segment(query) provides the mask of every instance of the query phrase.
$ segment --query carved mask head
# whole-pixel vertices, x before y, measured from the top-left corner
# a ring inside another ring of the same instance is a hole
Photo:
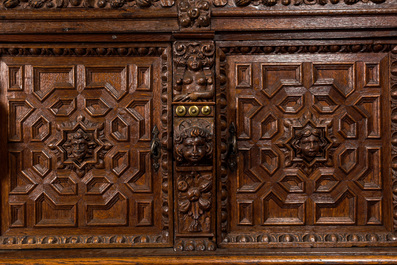
[[[186,129],[179,134],[176,138],[176,157],[179,162],[185,160],[192,164],[196,164],[201,161],[204,157],[208,157],[208,158],[212,156],[212,138],[210,134],[207,130],[197,127],[195,127]]]
[[[321,139],[321,133],[319,130],[315,129],[305,129],[297,134],[297,142],[296,140],[297,153],[301,155],[304,158],[309,161],[313,159],[317,156],[319,156],[325,143]]]
[[[193,54],[188,58],[187,63],[188,68],[194,71],[198,71],[199,70],[202,68],[202,62],[198,56],[199,55]]]
[[[80,129],[73,133],[72,135],[70,143],[70,152],[69,157],[76,161],[81,162],[85,159],[89,151],[90,139],[89,135],[82,130]]]

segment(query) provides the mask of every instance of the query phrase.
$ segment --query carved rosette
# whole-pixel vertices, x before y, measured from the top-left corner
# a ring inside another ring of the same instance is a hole
[[[57,156],[57,169],[68,169],[74,171],[79,177],[83,177],[87,172],[94,168],[104,168],[104,155],[112,148],[112,144],[105,138],[104,131],[104,123],[95,123],[85,120],[84,116],[79,116],[76,121],[63,123],[57,125],[57,129],[60,133],[60,140],[56,140],[49,145],[50,149],[52,149]]]
[[[178,198],[178,210],[180,214],[180,221],[187,232],[210,232],[211,225],[210,222],[210,217],[208,217],[208,210],[211,209],[212,203],[212,193],[213,177],[210,175],[202,175],[197,172],[193,172],[186,174],[181,174],[177,180]]]
[[[338,144],[336,138],[333,134],[332,121],[331,119],[320,119],[309,113],[308,113],[299,119],[284,119],[284,130],[285,134],[278,144],[278,145],[285,155],[285,167],[297,167],[308,173],[319,167],[328,167],[333,166],[333,161],[332,156]]]
[[[178,5],[179,22],[182,28],[191,28],[196,29],[209,27],[210,23],[210,2],[205,0],[182,0]]]

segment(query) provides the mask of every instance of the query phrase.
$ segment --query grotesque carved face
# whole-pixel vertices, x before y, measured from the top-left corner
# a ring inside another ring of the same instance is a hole
[[[183,145],[184,143],[184,147],[182,150],[182,154],[185,159],[191,162],[197,162],[201,160],[206,154],[206,143],[204,138],[200,137],[189,137],[184,140]]]
[[[83,161],[87,154],[88,150],[88,141],[86,140],[86,136],[84,132],[82,130],[78,130],[77,132],[73,134],[71,142],[71,157],[75,160],[81,162]]]
[[[202,64],[201,60],[196,56],[198,55],[192,55],[188,58],[187,63],[187,65],[191,70],[196,71],[201,69],[202,68]]]
[[[301,141],[300,145],[301,144],[300,148],[301,148],[302,155],[307,158],[313,158],[317,156],[320,151],[320,140],[318,136],[311,134],[310,136],[302,137]]]
[[[192,164],[196,164],[201,161],[202,161],[204,157],[208,156],[209,158],[212,154],[212,138],[208,131],[204,129],[198,127],[194,127],[185,130],[181,134],[176,136],[176,150],[177,160],[182,162],[184,160]]]

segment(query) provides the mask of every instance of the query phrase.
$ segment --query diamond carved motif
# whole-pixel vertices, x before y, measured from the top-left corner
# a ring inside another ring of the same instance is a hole
[[[358,153],[356,148],[344,148],[344,149],[339,155],[339,166],[346,174],[350,173],[355,166],[356,166],[358,159]]]
[[[61,98],[63,99],[58,99],[55,103],[50,106],[50,111],[56,116],[63,117],[67,117],[73,113],[76,109],[76,100],[73,98],[67,99],[69,98]]]
[[[111,130],[111,134],[116,140],[121,141],[128,141],[129,139],[129,128],[128,123],[124,121],[121,117],[118,116],[112,120],[110,125]]]
[[[284,100],[279,104],[276,106],[279,107],[284,113],[291,114],[295,114],[299,112],[303,107],[304,103],[304,96],[302,95],[293,95],[289,96],[286,96]]]
[[[69,176],[65,175],[59,175],[51,182],[51,186],[53,187],[55,191],[61,195],[76,195],[77,193],[77,183],[74,182]]]
[[[332,168],[320,168],[314,172],[312,178],[314,179],[315,185],[315,192],[331,192],[339,183],[339,181],[335,178],[334,173],[334,169]]]
[[[330,113],[334,113],[339,106],[332,98],[327,95],[315,95],[313,96],[314,100],[314,108],[321,113],[327,114]]]
[[[31,129],[31,140],[34,141],[44,141],[50,134],[51,128],[51,124],[45,117],[41,116],[32,124]]]
[[[33,170],[37,173],[43,178],[48,174],[51,168],[51,158],[46,152],[42,151],[33,151],[31,152],[32,156],[32,166]]]
[[[112,185],[111,183],[105,175],[101,176],[97,176],[93,174],[89,174],[91,175],[84,181],[86,184],[86,194],[97,195],[101,195],[105,193],[111,186]]]
[[[276,170],[278,169],[279,165],[279,159],[278,154],[271,149],[269,148],[264,148],[260,150],[261,167],[267,171],[270,175],[273,175]]]
[[[343,115],[341,119],[339,119],[339,133],[346,138],[353,139],[357,137],[357,123],[354,119],[353,117],[346,113],[346,114]]]
[[[93,117],[101,117],[106,115],[111,109],[109,106],[103,99],[99,98],[99,99],[94,98],[92,99],[85,99],[84,102],[85,106],[85,110]]]
[[[285,170],[285,175],[281,180],[279,183],[287,192],[294,193],[300,193],[305,192],[305,179],[304,174],[301,170],[297,169],[292,169],[290,170]]]
[[[276,117],[272,114],[269,114],[262,120],[261,125],[261,139],[271,139],[278,131],[279,130],[278,125],[278,121]]]
[[[85,120],[84,116],[79,116],[76,121],[63,123],[56,125],[60,135],[60,140],[52,142],[49,146],[57,156],[57,169],[69,169],[75,171],[78,176],[80,177],[84,176],[87,172],[93,168],[104,168],[104,155],[113,147],[105,137],[103,132],[104,128],[104,124],[100,123],[94,123]]]

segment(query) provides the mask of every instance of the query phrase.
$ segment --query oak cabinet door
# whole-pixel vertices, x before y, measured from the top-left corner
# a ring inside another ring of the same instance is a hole
[[[165,45],[161,47],[136,46],[116,47],[3,48],[1,62],[1,80],[2,154],[1,191],[2,195],[0,244],[1,248],[99,247],[170,246],[172,219],[168,212],[170,193],[168,184],[169,166],[168,142],[169,135],[168,108],[167,101],[170,79],[168,70],[170,62],[169,47]]]
[[[221,77],[217,103],[228,102],[219,108],[219,123],[224,125],[219,130],[219,140],[225,143],[229,151],[220,151],[220,157],[224,162],[219,171],[220,187],[218,199],[220,243],[225,247],[335,247],[395,245],[393,214],[391,155],[391,114],[389,80],[389,56],[387,44],[380,53],[363,47],[355,52],[352,46],[323,46],[267,47],[235,47],[228,42],[218,46],[218,73]]]

